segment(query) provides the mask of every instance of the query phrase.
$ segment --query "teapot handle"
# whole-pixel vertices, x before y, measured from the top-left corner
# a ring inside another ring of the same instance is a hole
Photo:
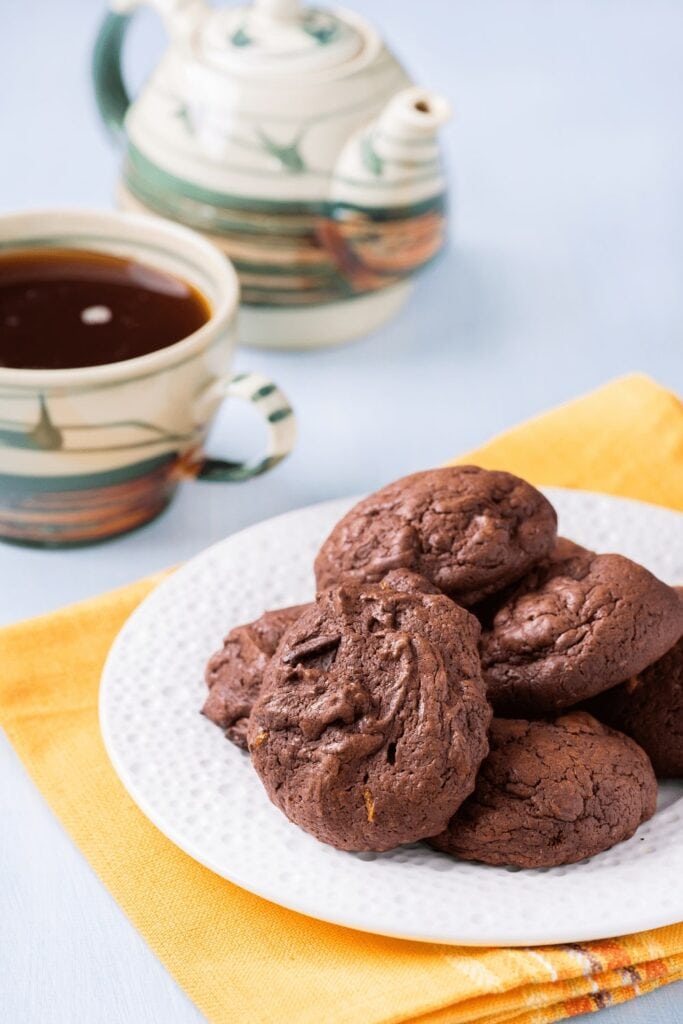
[[[92,76],[97,106],[101,117],[106,127],[116,135],[122,130],[124,118],[131,101],[123,80],[121,64],[121,52],[127,29],[132,18],[132,14],[109,11],[102,24],[95,42],[92,60]]]
[[[161,18],[170,37],[181,40],[189,37],[210,10],[204,0],[110,0],[111,7],[102,24],[95,42],[92,60],[92,77],[97,105],[104,124],[116,135],[121,132],[125,116],[131,101],[123,80],[121,61],[122,50],[128,27],[137,8],[144,5],[151,7]]]

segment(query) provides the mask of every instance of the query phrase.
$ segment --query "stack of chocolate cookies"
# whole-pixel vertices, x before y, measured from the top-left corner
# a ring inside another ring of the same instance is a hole
[[[550,502],[530,484],[508,473],[463,466],[420,472],[395,482],[360,502],[336,525],[314,561],[318,593],[312,603],[268,612],[255,622],[234,628],[207,666],[208,696],[203,711],[234,743],[246,749],[271,800],[288,818],[322,841],[347,851],[383,851],[420,839],[457,858],[518,867],[549,867],[584,859],[630,837],[655,811],[658,776],[683,776],[683,594],[620,554],[597,554],[557,536],[557,516]]]

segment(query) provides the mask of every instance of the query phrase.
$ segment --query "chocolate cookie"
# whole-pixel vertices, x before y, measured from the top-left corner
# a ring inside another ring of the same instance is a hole
[[[624,683],[605,692],[589,702],[588,709],[602,721],[632,737],[650,757],[656,774],[663,778],[683,777],[683,637],[658,661]],[[676,588],[682,601],[683,588]]]
[[[532,579],[538,579],[537,573],[545,573],[551,564],[592,554],[589,550],[564,537],[558,536],[550,553],[531,570],[524,578],[524,582],[529,585]],[[520,581],[516,581],[470,608],[471,613],[476,615],[483,629],[490,629],[492,625],[496,614],[500,609],[515,593]]]
[[[657,791],[656,780],[648,757],[631,739],[604,726],[583,711],[558,718],[554,723],[493,719],[490,735],[490,752],[479,773],[474,793],[466,800],[443,833],[430,840],[432,847],[466,860],[528,868],[553,867],[595,855],[630,837],[655,811]]]
[[[207,664],[205,678],[210,691],[201,712],[225,731],[225,736],[242,749],[247,749],[246,733],[249,716],[260,691],[264,671],[286,629],[309,605],[299,605],[267,612],[254,622],[236,627],[226,636],[222,648],[213,655]]]
[[[473,788],[478,767],[487,749],[486,731],[491,717],[480,674],[477,644],[480,629],[475,618],[441,594],[394,590],[387,585],[350,583],[320,592],[315,603],[287,630],[265,673],[263,691],[251,714],[248,733],[252,762],[273,802],[295,823],[321,840],[340,849],[382,851],[438,832]]]
[[[314,566],[319,589],[325,588],[343,579],[377,582],[392,568],[405,568],[418,572],[460,604],[471,605],[518,579],[553,548],[556,532],[556,515],[550,503],[531,485],[507,472],[484,470],[474,466],[455,466],[413,474],[393,483],[360,502],[344,516],[321,547]]]
[[[205,679],[210,691],[201,712],[225,731],[225,736],[242,749],[247,749],[247,726],[251,710],[260,693],[265,669],[285,631],[309,605],[305,604],[266,612],[254,622],[236,627],[225,637],[222,648],[213,655],[207,664]],[[407,570],[394,570],[385,577],[381,585],[404,591],[418,590],[426,593],[441,593],[422,576]]]
[[[683,629],[683,605],[674,591],[642,567],[619,555],[570,551],[567,557],[549,561],[531,572],[514,590],[495,615],[491,627],[483,630],[480,648],[482,667],[491,703],[498,715],[535,717],[569,707],[629,678],[663,655],[675,643]]]

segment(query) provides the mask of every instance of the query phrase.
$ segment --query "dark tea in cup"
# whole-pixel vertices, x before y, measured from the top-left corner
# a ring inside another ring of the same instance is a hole
[[[209,301],[191,284],[164,271],[131,259],[96,251],[54,248],[31,248],[0,253],[0,366],[31,369],[67,369],[105,365],[139,357],[169,346],[191,335],[211,318]]]

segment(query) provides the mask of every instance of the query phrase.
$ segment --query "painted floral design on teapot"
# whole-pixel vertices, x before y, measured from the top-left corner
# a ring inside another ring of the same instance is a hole
[[[207,232],[233,261],[239,274],[245,311],[253,314],[247,340],[276,344],[324,344],[371,328],[401,304],[409,278],[439,252],[445,241],[446,186],[436,130],[449,117],[447,101],[415,86],[372,27],[354,13],[302,7],[298,0],[257,0],[249,6],[209,8],[200,0],[151,0],[170,33],[170,45],[137,100],[130,105],[121,77],[120,56],[125,31],[138,0],[120,0],[101,28],[94,56],[95,85],[102,115],[110,126],[126,131],[126,155],[118,199],[124,207],[151,211]],[[344,309],[354,299],[355,311]]]

